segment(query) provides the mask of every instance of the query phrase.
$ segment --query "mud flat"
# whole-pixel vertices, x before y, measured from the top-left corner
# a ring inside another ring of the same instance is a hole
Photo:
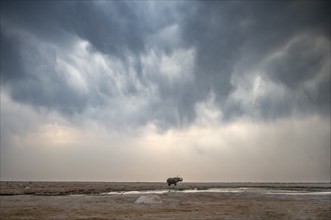
[[[331,183],[183,183],[174,188],[169,188],[163,183],[109,183],[35,182],[1,182],[0,195],[0,219],[331,219]],[[157,195],[157,202],[144,203],[141,196],[148,197]]]

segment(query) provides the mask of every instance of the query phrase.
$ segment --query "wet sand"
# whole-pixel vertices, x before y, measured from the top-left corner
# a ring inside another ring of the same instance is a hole
[[[236,193],[230,192],[198,192],[202,190],[212,188],[238,188],[243,187],[255,189],[298,190],[306,192],[321,192],[330,191],[330,184],[307,184],[251,183],[183,183],[178,185],[175,191],[174,187],[170,188],[164,183],[55,183],[1,182],[0,195],[0,219],[331,219],[331,195],[307,194],[290,195],[286,194],[267,194],[255,192]],[[140,191],[142,190],[168,190],[164,193],[157,194],[161,199],[161,203],[140,204],[134,202],[142,195],[151,195],[142,193],[138,194],[122,193],[128,191]],[[192,193],[182,192],[189,189],[199,189]],[[119,192],[117,193],[107,194],[107,192]]]

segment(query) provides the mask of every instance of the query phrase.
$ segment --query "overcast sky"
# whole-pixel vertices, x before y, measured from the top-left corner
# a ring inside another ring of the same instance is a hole
[[[163,181],[170,176],[181,175],[185,181],[330,181],[330,1],[255,1],[156,1],[1,1],[1,180],[132,181]]]

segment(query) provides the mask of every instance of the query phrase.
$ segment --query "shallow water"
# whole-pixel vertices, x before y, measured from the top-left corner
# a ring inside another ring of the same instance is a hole
[[[278,189],[256,188],[249,188],[242,187],[238,188],[213,188],[200,190],[196,189],[178,190],[173,189],[169,190],[156,190],[134,191],[130,191],[112,192],[102,193],[105,194],[109,195],[130,194],[161,194],[173,192],[180,193],[199,193],[203,192],[220,193],[245,193],[262,194],[283,195],[308,195],[331,196],[331,191],[321,191],[315,192],[299,190],[284,190]]]

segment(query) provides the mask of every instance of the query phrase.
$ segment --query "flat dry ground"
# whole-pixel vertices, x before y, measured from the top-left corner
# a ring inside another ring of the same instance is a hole
[[[7,183],[1,183],[0,212],[0,219],[331,219],[331,205],[330,196],[314,196],[290,195],[292,196],[252,193],[215,193],[209,192],[187,193],[173,191],[159,195],[162,199],[162,203],[158,204],[136,204],[135,202],[142,194],[116,194],[108,195],[99,193],[107,191],[136,190],[141,190],[167,188],[160,183],[49,183]],[[191,188],[190,184],[182,184],[179,189]],[[200,184],[199,187],[203,188],[213,184]]]

